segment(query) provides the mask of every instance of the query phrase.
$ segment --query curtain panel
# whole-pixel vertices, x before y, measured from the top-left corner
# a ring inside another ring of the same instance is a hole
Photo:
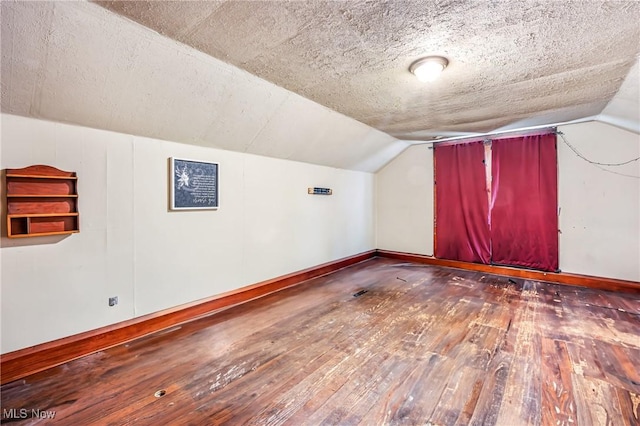
[[[513,265],[549,271],[558,271],[558,242],[556,134],[544,134],[508,139],[501,139],[492,141],[492,175],[490,217],[492,264]]]
[[[435,165],[436,220],[436,241],[435,256],[440,258],[488,264],[490,260],[490,233],[488,223],[488,199],[485,179],[484,148],[483,141],[468,143],[434,147]]]

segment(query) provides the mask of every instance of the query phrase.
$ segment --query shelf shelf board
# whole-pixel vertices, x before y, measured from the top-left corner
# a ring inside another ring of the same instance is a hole
[[[76,198],[79,196],[76,194],[64,194],[66,195],[58,194],[49,195],[41,194],[38,195],[34,194],[7,194],[8,199],[9,198]]]
[[[27,213],[9,214],[7,218],[22,218],[43,217],[66,217],[79,216],[79,212],[71,212],[69,213]]]
[[[8,237],[10,238],[24,238],[28,237],[45,236],[62,235],[75,233],[79,233],[79,230],[68,230],[70,231],[66,231],[46,232],[40,233],[18,234],[13,234]]]
[[[62,176],[40,175],[33,175],[13,174],[9,174],[10,173],[6,174],[7,179],[8,178],[27,178],[44,179],[73,180],[77,180],[77,176]]]

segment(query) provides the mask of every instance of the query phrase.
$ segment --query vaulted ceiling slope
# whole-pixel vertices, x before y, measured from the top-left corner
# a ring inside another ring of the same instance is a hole
[[[166,35],[398,138],[419,139],[462,132],[486,132],[498,129],[571,120],[600,114],[617,92],[640,52],[640,1],[556,1],[389,0],[369,1],[349,0],[345,1],[220,1],[198,2],[134,1],[98,1],[101,5]],[[445,55],[451,64],[436,83],[426,86],[406,71],[413,61],[426,54]],[[639,96],[637,90],[621,98],[635,98],[636,112]]]
[[[19,2],[1,1],[1,101],[2,112],[174,141],[368,172],[376,171],[405,148],[408,144],[371,127],[183,44],[170,39],[94,4],[83,2]]]

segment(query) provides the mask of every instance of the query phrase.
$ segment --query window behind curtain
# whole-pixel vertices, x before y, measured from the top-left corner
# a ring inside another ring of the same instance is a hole
[[[520,266],[548,271],[558,271],[558,242],[556,134],[545,134],[508,139],[500,139],[492,142],[492,176],[491,229],[492,263],[497,264]]]
[[[493,140],[490,152],[490,170],[484,163],[485,154],[483,141],[445,146],[435,146],[436,239],[435,256],[440,258],[480,263],[519,266],[550,271],[558,270],[557,191],[557,162],[555,133],[522,137]],[[491,187],[489,197],[488,181]]]
[[[436,230],[435,239],[436,243],[435,254],[438,258],[459,260],[469,262],[490,263],[488,215],[488,201],[485,180],[484,149],[482,141],[469,143],[435,147],[435,153]]]

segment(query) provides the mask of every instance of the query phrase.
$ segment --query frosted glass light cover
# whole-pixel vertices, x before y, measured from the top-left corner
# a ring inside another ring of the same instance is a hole
[[[430,82],[435,80],[445,68],[449,62],[444,57],[426,57],[415,62],[411,65],[410,70],[420,81],[426,82]]]

